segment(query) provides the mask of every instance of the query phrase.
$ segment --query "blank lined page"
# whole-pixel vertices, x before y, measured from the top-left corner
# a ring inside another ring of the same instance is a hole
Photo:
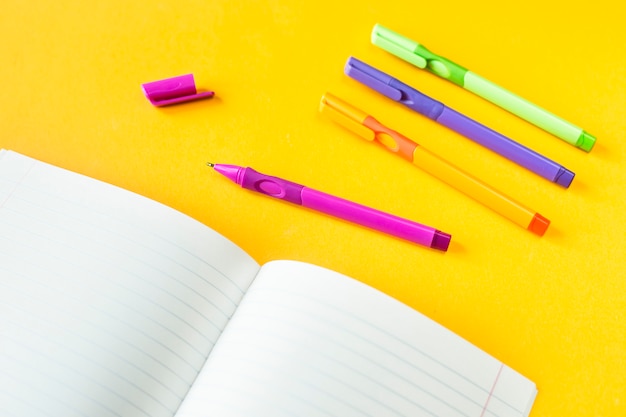
[[[223,417],[317,416],[364,417],[402,416],[411,417],[522,417],[528,414],[536,393],[533,383],[476,347],[421,314],[383,294],[343,275],[310,265],[286,261],[268,263],[262,269],[214,350],[176,417],[218,416]]]
[[[99,417],[172,417],[258,270],[256,262],[225,238],[188,217],[153,201],[110,185],[45,164],[12,152],[3,151],[0,157],[0,415],[20,417],[61,417],[82,416]]]

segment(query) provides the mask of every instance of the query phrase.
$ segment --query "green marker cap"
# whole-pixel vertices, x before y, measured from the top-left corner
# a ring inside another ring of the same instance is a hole
[[[460,86],[464,86],[464,77],[468,70],[465,68],[443,57],[437,55],[431,52],[425,47],[377,23],[372,30],[371,40],[373,44],[397,56],[418,67],[433,73]]]
[[[596,139],[593,135],[583,130],[576,144],[577,147],[586,151],[586,152],[590,152],[594,145],[595,145]]]

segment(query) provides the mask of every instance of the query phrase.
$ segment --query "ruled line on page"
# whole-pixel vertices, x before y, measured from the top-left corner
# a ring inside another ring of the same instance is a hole
[[[368,337],[356,332],[350,328],[338,324],[338,320],[334,321],[320,319],[319,314],[313,313],[303,308],[294,307],[294,305],[284,308],[284,314],[282,318],[274,317],[268,317],[272,320],[292,325],[294,329],[298,327],[296,320],[290,323],[285,321],[285,317],[293,318],[295,312],[305,315],[310,319],[316,321],[343,334],[350,335],[357,339],[359,345],[371,345],[383,353],[392,356],[404,366],[414,369],[424,377],[430,379],[429,385],[436,383],[469,401],[478,408],[482,408],[483,402],[477,401],[475,397],[450,385],[445,377],[435,374],[432,366],[428,369],[421,368],[414,362],[410,362],[406,358],[391,351],[371,339],[374,337]],[[428,361],[430,361],[438,367],[444,368],[446,372],[454,375],[480,391],[486,397],[489,392],[486,388],[476,384],[454,369],[432,357],[415,346],[404,344],[411,350],[415,352]],[[373,326],[368,322],[361,320],[357,317],[349,314],[345,317],[359,321],[373,331],[386,337],[393,337],[386,330]],[[289,294],[293,296],[299,296],[301,300],[306,298],[310,301],[332,308],[335,312],[340,311],[334,306],[327,305],[323,300],[311,299],[300,294]],[[350,353],[362,357],[375,365],[378,357],[365,357],[354,350]],[[449,406],[444,397],[439,397],[432,392],[424,391],[438,401]],[[281,296],[276,299],[272,299],[271,303],[274,308],[282,307],[279,300]],[[257,317],[264,317],[259,311],[265,311],[268,303],[254,312]],[[319,332],[318,337],[325,337],[325,340],[332,341],[327,335]],[[424,390],[424,387],[412,383],[418,390]],[[252,301],[252,293],[246,301],[249,305]],[[396,338],[393,342],[404,343]],[[283,292],[285,290],[271,290]],[[399,373],[394,376],[399,377]]]
[[[498,361],[498,369],[495,382],[487,388],[476,384],[471,379],[445,364],[440,362],[414,345],[408,344],[391,334],[385,329],[374,325],[370,322],[341,308],[341,307],[330,303],[325,299],[311,297],[309,294],[304,294],[294,291],[289,291],[283,288],[257,288],[253,287],[249,293],[248,301],[252,299],[252,295],[258,291],[267,291],[287,294],[291,297],[295,297],[301,300],[309,300],[313,303],[322,307],[330,309],[334,312],[332,318],[336,312],[362,324],[364,326],[382,334],[404,344],[404,346],[413,350],[444,367],[449,371],[455,374],[475,387],[487,396],[499,401],[511,410],[522,415],[523,411],[516,408],[494,394],[498,375],[502,372],[504,365]],[[298,301],[284,307],[286,311],[292,313],[298,311],[306,315],[313,320],[321,321],[320,315],[317,309],[313,312],[301,308],[302,302]],[[286,297],[279,296],[272,299],[271,304],[274,306],[280,306],[280,300],[285,300]],[[330,326],[338,327],[338,320],[328,320],[324,322]],[[340,328],[341,332],[348,333],[354,333],[348,328]],[[473,402],[483,408],[483,402]],[[363,342],[374,343],[370,340],[362,339]],[[286,314],[282,317],[292,317]],[[405,365],[411,366],[410,362]]]
[[[469,416],[461,408],[446,400],[446,396],[460,396],[473,403],[477,411],[480,406],[476,400],[446,384],[440,377],[430,374],[424,377],[429,381],[422,380],[422,386],[413,379],[404,377],[392,369],[378,367],[376,377],[360,370],[358,365],[351,365],[334,356],[342,358],[353,356],[362,359],[372,367],[377,367],[377,360],[363,355],[357,349],[353,349],[348,345],[342,345],[323,334],[314,333],[307,328],[307,333],[313,337],[324,337],[330,346],[325,350],[319,348],[319,344],[313,349],[305,342],[289,337],[296,331],[296,326],[287,326],[271,332],[263,320],[269,318],[255,311],[255,322],[250,326],[240,327],[241,333],[248,336],[235,341],[229,340],[230,348],[235,344],[241,346],[248,345],[250,352],[262,353],[263,360],[267,360],[268,356],[281,357],[285,353],[271,349],[274,344],[289,345],[302,354],[306,354],[308,359],[300,364],[301,368],[306,368],[306,375],[316,374],[333,381],[343,389],[352,391],[360,397],[352,406],[358,409],[366,406],[366,402],[376,402],[380,408],[400,416],[405,414],[391,403],[396,404],[400,401],[431,416],[439,416],[423,404],[437,402],[437,408],[446,407],[448,416]],[[432,385],[437,383],[445,387],[445,392],[425,389],[426,384]],[[370,394],[371,390],[383,394],[388,402],[375,400]],[[255,325],[264,329],[263,336],[267,338],[266,344],[261,344],[260,334],[254,331]],[[411,386],[410,393],[402,393],[391,386],[400,385]],[[237,361],[244,361],[251,366],[251,359],[238,357]],[[425,374],[426,372],[413,364],[411,368]],[[273,324],[286,322],[270,317]],[[295,373],[288,379],[301,381]],[[332,396],[331,392],[322,388],[317,388],[322,392]],[[356,386],[367,386],[372,389],[357,389]],[[366,338],[361,338],[358,343],[367,343]],[[385,384],[378,382],[377,378],[385,379]],[[264,367],[264,361],[257,363],[260,367]],[[323,363],[319,367],[313,364],[318,362]],[[341,374],[344,378],[337,378],[336,374]],[[286,372],[281,369],[273,372]],[[392,378],[399,382],[391,383]],[[289,314],[293,314],[293,310],[289,309]],[[279,368],[273,365],[272,369]],[[344,354],[338,355],[343,350]],[[315,363],[312,359],[318,359]]]

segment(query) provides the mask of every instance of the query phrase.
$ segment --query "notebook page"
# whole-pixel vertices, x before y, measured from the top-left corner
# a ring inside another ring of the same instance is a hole
[[[3,151],[0,161],[0,415],[21,417],[124,416],[172,417],[260,266],[226,238],[186,216],[153,201],[104,183],[45,164],[12,152]]]
[[[214,350],[176,417],[312,416],[371,417],[395,416],[486,417],[519,417],[527,415],[536,393],[533,383],[461,338],[412,309],[373,289],[340,274],[307,264],[279,261],[264,265]]]

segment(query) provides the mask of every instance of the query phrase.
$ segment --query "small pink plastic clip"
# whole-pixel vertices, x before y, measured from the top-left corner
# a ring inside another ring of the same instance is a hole
[[[201,92],[197,92],[194,79],[193,74],[184,75],[157,81],[142,84],[142,90],[151,103],[155,106],[164,106],[213,97],[215,93],[213,91]]]

